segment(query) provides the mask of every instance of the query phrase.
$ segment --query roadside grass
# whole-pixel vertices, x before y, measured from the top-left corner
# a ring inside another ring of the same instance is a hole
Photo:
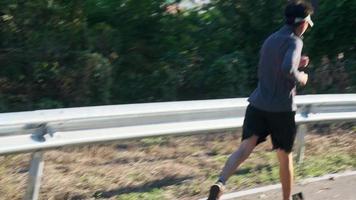
[[[341,171],[356,169],[356,154],[345,154],[341,152],[335,152],[332,154],[330,154],[326,152],[325,154],[320,154],[322,155],[308,157],[305,161],[296,168],[296,175],[298,179],[302,179],[303,178],[320,176],[326,174],[335,173]]]
[[[120,197],[117,197],[117,200],[130,200],[143,199],[147,199],[158,200],[165,199],[164,192],[162,189],[152,189],[151,191],[147,192],[139,193],[141,192],[135,192],[128,194],[121,195]]]
[[[240,132],[234,133],[224,133],[183,137],[159,137],[97,145],[89,145],[81,147],[69,147],[50,151],[45,153],[45,167],[40,199],[62,200],[97,199],[124,200],[170,200],[174,199],[185,200],[197,199],[206,196],[210,185],[216,181],[220,171],[229,156],[238,146],[240,142]],[[355,126],[329,126],[322,126],[322,132],[317,128],[311,128],[306,137],[305,161],[300,164],[295,164],[295,176],[297,180],[332,173],[356,169],[356,131]],[[227,186],[227,192],[250,188],[279,182],[279,171],[276,153],[271,150],[269,141],[258,146],[249,158],[229,180]],[[29,154],[0,156],[0,200],[17,199],[22,199],[26,185],[29,159]]]

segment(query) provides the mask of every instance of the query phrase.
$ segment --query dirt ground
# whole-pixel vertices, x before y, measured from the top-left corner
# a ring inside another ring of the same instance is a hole
[[[241,130],[232,132],[180,137],[163,137],[117,142],[108,144],[90,145],[79,147],[67,147],[49,151],[45,153],[45,163],[44,176],[42,180],[40,199],[60,200],[65,199],[77,200],[83,199],[175,199],[190,200],[205,196],[209,187],[216,179],[226,159],[239,145]],[[356,134],[355,123],[345,123],[332,125],[322,124],[309,125],[309,131],[306,137],[306,158],[321,155],[349,155],[354,161],[356,149]],[[22,199],[26,185],[30,154],[20,154],[0,157],[0,200],[11,200]],[[275,170],[269,171],[272,176],[266,175],[257,179],[253,179],[253,172],[259,172],[268,171],[271,165],[275,165],[274,153],[271,152],[271,146],[269,141],[257,147],[252,156],[236,174],[246,176],[232,182],[240,185],[233,184],[227,188],[229,192],[237,189],[253,187],[274,182]],[[345,163],[340,168],[330,170],[344,170],[356,167],[353,163]],[[250,178],[254,181],[245,181]],[[310,170],[306,166],[305,170]]]

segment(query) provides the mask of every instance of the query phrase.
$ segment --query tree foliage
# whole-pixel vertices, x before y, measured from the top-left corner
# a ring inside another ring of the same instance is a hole
[[[31,110],[35,109],[142,102],[220,98],[247,96],[255,88],[257,80],[256,71],[260,47],[264,39],[271,33],[283,25],[283,10],[286,0],[259,0],[255,1],[243,0],[212,0],[209,4],[186,10],[179,9],[175,6],[178,1],[157,0],[153,1],[131,0],[37,0],[25,1],[1,0],[0,8],[0,111]],[[311,71],[316,77],[329,76],[320,81],[313,79],[309,87],[303,91],[311,93],[334,92],[355,92],[355,48],[356,38],[354,34],[356,6],[355,2],[346,0],[338,1],[325,0],[321,1],[315,21],[315,27],[306,35],[305,44],[306,52],[314,62]],[[167,8],[172,8],[176,12],[171,12]]]

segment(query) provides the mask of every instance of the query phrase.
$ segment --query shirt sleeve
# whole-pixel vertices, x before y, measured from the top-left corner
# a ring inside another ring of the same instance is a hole
[[[299,72],[298,69],[300,61],[302,49],[303,47],[303,43],[301,39],[292,39],[294,40],[290,40],[287,51],[286,52],[283,59],[282,68],[283,72],[285,72],[288,76],[292,75],[292,76],[296,81],[300,82],[302,78],[302,74],[304,73]]]

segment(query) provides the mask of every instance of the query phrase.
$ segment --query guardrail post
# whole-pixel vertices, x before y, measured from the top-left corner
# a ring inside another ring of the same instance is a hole
[[[300,164],[302,163],[304,158],[305,142],[305,135],[307,131],[307,125],[305,124],[301,124],[298,126],[297,133],[297,155],[296,160],[298,164]],[[311,105],[305,105],[305,106],[301,108],[301,115],[306,118],[308,118],[308,116],[311,110]]]
[[[297,155],[296,160],[298,164],[300,164],[302,163],[304,158],[305,142],[305,135],[307,131],[307,127],[306,124],[302,124],[298,126],[297,135]]]
[[[31,158],[30,165],[28,181],[28,184],[24,200],[37,200],[39,196],[41,181],[43,172],[44,164],[43,155],[43,151],[38,151],[33,153]],[[53,134],[52,130],[48,127],[46,123],[42,123],[40,124],[29,124],[26,128],[30,129],[34,129],[34,133],[31,136],[32,139],[38,142],[45,142],[46,140],[45,135],[50,134],[48,135],[53,136]]]
[[[43,172],[44,164],[43,157],[43,153],[44,152],[40,151],[32,154],[32,156],[30,166],[28,182],[28,185],[24,199],[25,200],[37,200],[39,196],[39,195],[41,180]]]

